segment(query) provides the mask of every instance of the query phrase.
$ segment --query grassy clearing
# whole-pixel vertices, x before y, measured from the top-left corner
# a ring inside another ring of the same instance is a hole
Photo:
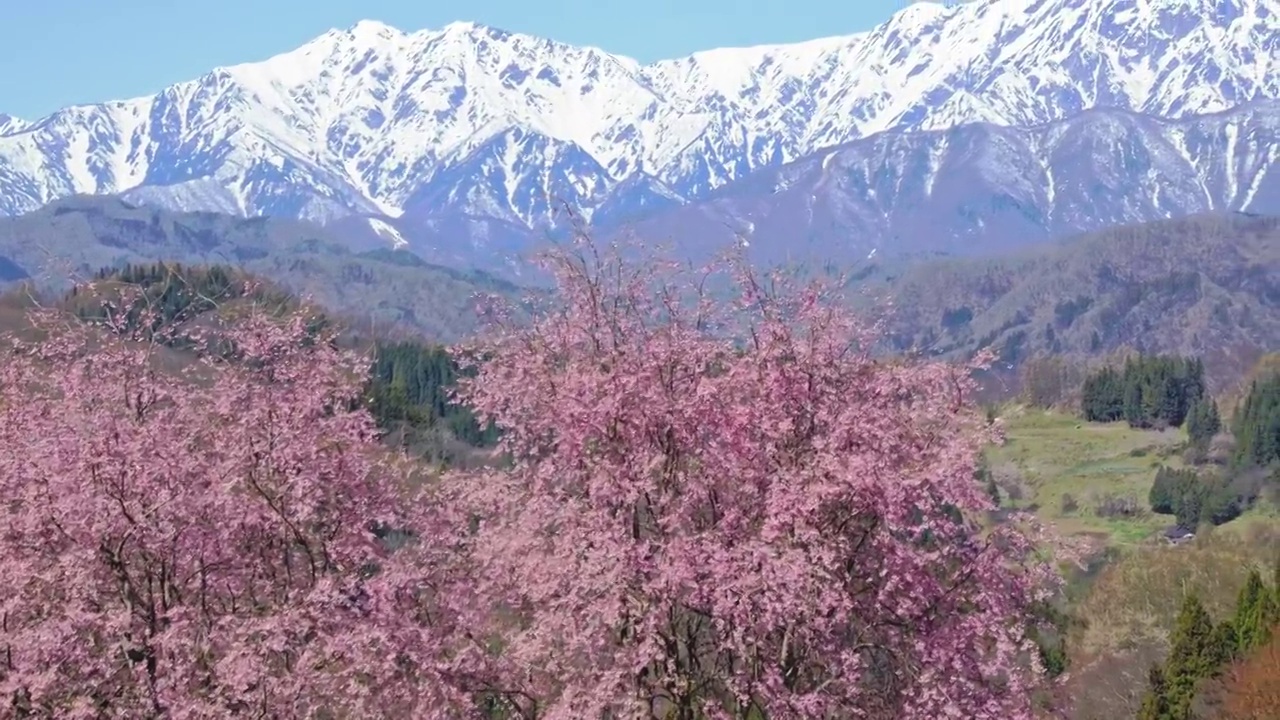
[[[1133,430],[1123,423],[1103,424],[1085,423],[1074,417],[1061,413],[1014,407],[1001,414],[1006,426],[1006,444],[989,449],[988,459],[998,480],[1021,484],[1020,497],[1013,497],[1011,504],[1031,510],[1066,535],[1103,536],[1110,545],[1139,544],[1173,522],[1172,516],[1150,513],[1146,499],[1157,467],[1161,464],[1180,466],[1179,448],[1184,439],[1180,430],[1156,431]],[[1098,512],[1100,503],[1108,496],[1133,499],[1138,511],[1132,515],[1106,517]],[[1064,495],[1073,498],[1078,507],[1073,510],[1064,506]]]
[[[1182,466],[1183,432],[1131,430],[1125,423],[1091,424],[1066,414],[1010,406],[1000,413],[1006,428],[1006,444],[988,449],[988,465],[1008,504],[1031,510],[1059,534],[1075,538],[1086,549],[1087,568],[1063,567],[1069,582],[1064,600],[1078,624],[1070,630],[1066,645],[1071,665],[1066,695],[1073,698],[1072,720],[1134,716],[1146,685],[1147,668],[1167,653],[1167,638],[1186,593],[1197,593],[1215,619],[1228,617],[1251,566],[1269,573],[1280,551],[1280,510],[1273,502],[1261,502],[1237,519],[1213,529],[1202,528],[1193,542],[1173,548],[1158,538],[1158,533],[1174,523],[1173,517],[1149,512],[1148,493],[1158,465]],[[1108,517],[1098,514],[1099,501],[1108,496],[1134,498],[1136,514]],[[1063,495],[1073,496],[1079,508],[1064,512]]]
[[[1014,406],[1005,410],[1001,415],[1006,427],[1006,444],[988,449],[988,460],[1002,489],[1012,484],[1020,485],[1020,498],[1012,498],[1008,504],[1030,510],[1063,535],[1091,538],[1108,547],[1130,547],[1150,542],[1157,533],[1173,524],[1174,516],[1151,513],[1147,497],[1158,465],[1182,466],[1181,451],[1186,438],[1181,430],[1152,431],[1131,429],[1124,423],[1101,424],[1087,423],[1067,414]],[[1240,517],[1214,529],[1217,534],[1227,533],[1244,540],[1280,529],[1280,509],[1273,501],[1261,500]],[[1100,501],[1109,496],[1133,499],[1138,511],[1134,515],[1108,516],[1098,513]],[[1074,510],[1064,509],[1063,497],[1070,495],[1079,506]]]

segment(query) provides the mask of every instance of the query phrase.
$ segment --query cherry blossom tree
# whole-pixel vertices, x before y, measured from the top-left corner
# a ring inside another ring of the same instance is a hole
[[[197,348],[216,343],[221,350],[176,362],[149,319],[127,318],[119,302],[103,324],[91,325],[47,311],[38,312],[38,340],[9,337],[0,366],[0,492],[4,502],[0,540],[0,717],[129,718],[459,717],[447,709],[460,703],[440,661],[447,623],[430,617],[431,545],[415,548],[413,573],[396,570],[374,529],[406,523],[402,469],[379,450],[370,417],[354,403],[367,362],[316,334],[301,315],[283,320],[252,311],[216,335],[194,336]]]
[[[1026,630],[1055,575],[1013,523],[983,530],[976,521],[992,504],[973,473],[980,448],[1000,435],[973,407],[969,367],[872,357],[880,328],[858,322],[826,287],[756,277],[739,261],[699,274],[670,263],[625,261],[620,251],[587,246],[550,255],[548,267],[558,277],[559,303],[527,325],[498,318],[492,333],[460,350],[459,358],[481,358],[459,396],[502,429],[506,467],[448,475],[442,490],[451,505],[471,518],[472,602],[460,609],[472,644],[453,659],[501,718],[988,718],[1004,720],[1032,717],[1032,691],[1043,677]],[[726,277],[737,290],[732,301],[716,300]]]

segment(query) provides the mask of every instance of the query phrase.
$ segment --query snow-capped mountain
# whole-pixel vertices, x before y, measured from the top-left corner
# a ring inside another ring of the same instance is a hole
[[[645,237],[680,237],[688,250],[706,253],[737,240],[746,240],[753,256],[767,263],[789,260],[854,261],[878,255],[999,254],[1033,243],[1107,228],[1207,212],[1261,212],[1280,215],[1280,99],[1245,104],[1226,112],[1169,120],[1116,109],[1096,109],[1044,125],[1022,128],[973,123],[944,130],[883,133],[832,148],[777,168],[768,168],[713,192],[707,198],[639,220],[634,231]]]
[[[1280,0],[984,0],[952,7],[917,2],[870,32],[789,45],[714,50],[646,65],[621,56],[463,22],[410,34],[367,20],[265,61],[223,68],[144,98],[64,109],[32,123],[0,120],[0,213],[17,214],[75,193],[111,193],[173,209],[291,216],[327,222],[354,217],[377,217],[445,232],[447,242],[475,241],[475,228],[540,232],[562,201],[599,221],[617,221],[687,204],[763,168],[774,168],[877,133],[940,130],[976,122],[1018,127],[1041,125],[1094,108],[1116,108],[1171,119],[1218,112],[1280,93]]]
[[[27,127],[28,123],[22,119],[11,116],[4,113],[0,113],[0,136],[21,131]]]

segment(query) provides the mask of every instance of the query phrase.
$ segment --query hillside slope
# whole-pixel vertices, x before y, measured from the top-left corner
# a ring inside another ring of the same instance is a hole
[[[280,284],[284,288],[361,322],[402,326],[439,341],[455,340],[476,329],[475,298],[477,293],[520,295],[520,288],[482,273],[465,273],[429,264],[406,250],[352,245],[348,238],[311,223],[279,218],[242,218],[216,213],[178,213],[139,207],[112,197],[72,197],[18,218],[0,218],[0,283],[28,280],[53,289],[65,288],[72,280],[86,280],[101,268],[165,261],[193,264],[224,264],[239,267]]]
[[[827,150],[778,168],[767,168],[712,193],[704,200],[654,214],[638,222],[634,231],[643,236],[672,237],[691,252],[742,237],[749,241],[754,255],[764,260],[853,261],[868,257],[992,254],[1104,228],[1210,212],[1245,211],[1280,215],[1280,100],[1266,100],[1234,108],[1227,112],[1172,121],[1112,109],[1088,111],[1061,121],[1024,129],[977,123],[939,131],[883,133]]]
[[[870,277],[864,282],[865,299],[893,297],[896,347],[917,347],[941,355],[963,355],[985,346],[996,347],[1010,364],[1040,352],[1093,357],[1123,348],[1147,352],[1177,352],[1204,356],[1211,376],[1218,378],[1237,377],[1248,370],[1261,354],[1280,348],[1280,218],[1227,214],[1125,226],[995,258],[943,260],[914,264],[901,271],[880,268],[890,278]]]

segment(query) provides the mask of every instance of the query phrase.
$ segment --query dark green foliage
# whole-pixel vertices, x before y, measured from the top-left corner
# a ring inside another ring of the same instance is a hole
[[[1078,621],[1065,611],[1049,602],[1035,604],[1033,614],[1040,621],[1031,627],[1028,635],[1036,644],[1040,660],[1048,676],[1054,679],[1067,671],[1069,664],[1066,643],[1070,628]]]
[[[1271,628],[1280,620],[1280,600],[1276,593],[1266,587],[1259,572],[1255,569],[1250,574],[1237,602],[1236,612],[1232,623],[1237,654],[1245,654],[1262,645],[1270,639]]]
[[[1149,494],[1149,504],[1154,512],[1175,515],[1177,523],[1181,527],[1193,529],[1203,522],[1221,524],[1238,517],[1247,499],[1239,496],[1236,486],[1215,475],[1203,476],[1191,469],[1174,469],[1162,466],[1158,469]]]
[[[1193,471],[1177,470],[1162,466],[1157,471],[1154,481],[1149,493],[1149,504],[1154,512],[1166,514],[1174,514],[1175,499],[1183,494],[1185,485],[1198,481]]]
[[[1155,714],[1140,714],[1139,718],[1151,718],[1155,720],[1180,720],[1190,717],[1191,706],[1199,682],[1216,674],[1224,663],[1232,657],[1233,651],[1226,634],[1215,627],[1204,606],[1193,593],[1185,598],[1171,638],[1171,651],[1161,674],[1152,673],[1148,699],[1144,700],[1143,711],[1154,710]]]
[[[1082,388],[1082,408],[1085,419],[1097,422],[1110,422],[1123,418],[1134,428],[1177,427],[1183,424],[1193,406],[1201,402],[1205,395],[1204,365],[1199,359],[1168,356],[1146,356],[1128,360],[1120,373],[1112,368],[1104,368],[1086,378]]]
[[[154,263],[145,265],[128,265],[118,268],[104,268],[95,273],[93,280],[98,283],[109,282],[136,287],[141,293],[125,315],[127,328],[134,329],[142,314],[148,309],[159,314],[149,330],[188,320],[200,314],[214,310],[218,305],[242,296],[245,290],[244,280],[229,268],[220,265],[198,268],[185,267],[176,263]],[[97,298],[80,304],[75,310],[79,316],[86,319],[102,319],[106,317],[106,310]],[[85,291],[74,287],[68,294],[68,299],[79,299]]]
[[[1068,329],[1076,319],[1090,308],[1093,302],[1093,298],[1086,296],[1079,296],[1071,300],[1067,300],[1057,303],[1054,308],[1055,321],[1059,329]]]
[[[1082,392],[1082,407],[1085,419],[1094,422],[1114,422],[1124,417],[1124,385],[1120,374],[1114,369],[1108,367],[1088,376],[1083,383]]]
[[[452,402],[450,392],[459,375],[458,366],[445,348],[410,342],[377,345],[375,360],[371,369],[369,387],[370,409],[381,428],[388,429],[403,426],[416,431],[439,427],[446,429],[455,437],[469,445],[478,447],[491,446],[497,439],[497,430],[491,423],[481,429],[470,409]]]
[[[1187,417],[1187,429],[1192,445],[1199,448],[1206,448],[1209,442],[1221,429],[1221,420],[1217,404],[1212,399],[1202,398],[1192,405]]]
[[[420,257],[409,251],[402,249],[379,248],[367,251],[358,254],[358,257],[371,259],[394,265],[409,267],[427,267],[428,263]]]
[[[1195,595],[1187,595],[1170,638],[1171,651],[1164,665],[1154,665],[1149,672],[1147,692],[1137,716],[1138,720],[1191,720],[1193,703],[1200,681],[1217,676],[1228,663],[1262,646],[1269,638],[1269,631],[1280,619],[1280,563],[1276,563],[1276,587],[1267,588],[1258,571],[1253,570],[1240,594],[1235,611],[1231,618],[1214,625],[1206,610]]]
[[[366,390],[368,408],[382,430],[405,430],[406,440],[413,440],[429,432],[441,431],[470,447],[489,447],[496,441],[497,432],[492,423],[482,429],[470,410],[451,401],[450,392],[458,376],[457,366],[444,347],[414,342],[377,343]],[[176,264],[159,263],[102,269],[94,276],[95,281],[130,286],[143,293],[125,316],[132,328],[148,307],[160,315],[155,325],[187,321],[245,295],[247,278],[225,267],[191,268]],[[66,298],[83,319],[104,319],[103,297],[86,298],[83,290],[73,289]],[[253,297],[282,312],[297,305],[288,295],[259,287],[250,291]],[[311,319],[309,328],[313,337],[333,322],[324,315],[318,315]],[[166,338],[166,343],[177,348],[186,345],[181,337]],[[234,348],[226,348],[224,355],[234,357]],[[117,297],[118,290],[104,297]]]
[[[942,313],[941,324],[945,330],[955,330],[966,325],[972,320],[973,316],[972,307],[964,306],[953,310],[947,310]]]
[[[1024,356],[1024,350],[1028,336],[1025,330],[1019,329],[1009,334],[1002,345],[998,356],[998,360],[1009,364],[1017,364]]]
[[[1266,466],[1280,461],[1280,373],[1251,384],[1250,390],[1234,418],[1232,431],[1236,439],[1236,465]]]
[[[1176,716],[1172,714],[1172,709],[1170,701],[1170,690],[1162,666],[1154,663],[1149,670],[1148,677],[1148,689],[1137,716],[1137,720],[1173,720]]]

